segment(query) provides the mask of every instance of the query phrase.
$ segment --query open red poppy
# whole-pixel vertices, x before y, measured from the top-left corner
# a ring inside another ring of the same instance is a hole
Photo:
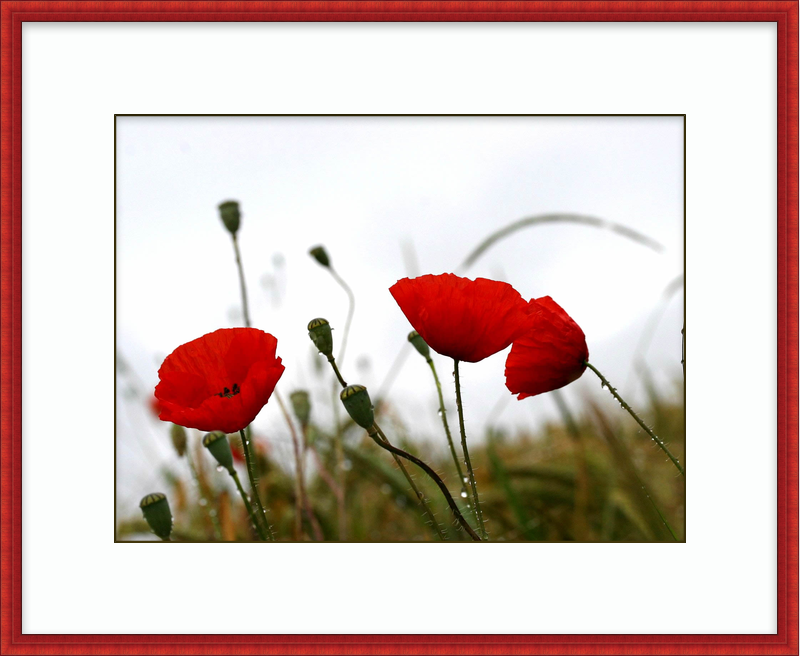
[[[506,362],[505,374],[507,387],[512,394],[518,394],[519,400],[560,388],[579,378],[585,370],[589,355],[583,331],[565,311],[549,297],[532,299],[529,303],[532,320],[531,326],[523,336],[515,340]]]
[[[413,327],[431,348],[443,355],[465,362],[477,362],[505,348],[526,331],[529,321],[527,304],[517,291],[507,283],[480,278],[472,280],[450,274],[426,275],[413,279],[403,278],[390,288],[390,292]]]
[[[219,329],[180,346],[167,357],[158,372],[160,381],[156,387],[155,394],[161,405],[160,419],[191,428],[207,431],[218,430],[233,434],[249,425],[267,402],[284,370],[281,359],[276,356],[277,341],[275,337],[258,329],[248,328]]]

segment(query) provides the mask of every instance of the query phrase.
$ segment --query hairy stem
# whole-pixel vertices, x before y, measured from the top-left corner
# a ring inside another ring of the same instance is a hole
[[[408,482],[424,510],[432,522],[432,526],[440,539],[445,542],[446,538],[433,513],[430,508],[424,493],[419,490],[410,474],[398,456],[392,451],[392,456]],[[390,445],[388,438],[379,427],[375,425],[378,434],[385,444]]]
[[[245,434],[245,430],[243,428],[240,433],[252,495],[255,502],[256,509],[256,513],[262,525],[269,529],[269,525],[264,508],[262,504],[258,490],[258,484],[254,466],[253,457],[250,451],[250,441]],[[268,532],[270,539],[274,541],[274,537],[270,528]]]
[[[382,440],[379,436],[379,429],[375,423],[367,432],[373,440],[382,448],[402,457],[412,462],[421,468],[435,482],[442,492],[449,506],[462,528],[476,541],[481,541],[481,539],[466,521],[458,508],[444,483],[434,470],[421,460],[414,456]]]
[[[592,370],[601,380],[603,387],[607,387],[609,391],[620,404],[633,418],[640,426],[656,443],[669,458],[682,475],[686,474],[679,461],[673,456],[665,444],[642,420],[628,404],[622,398],[617,391],[601,373],[590,363],[586,362],[586,366]]]
[[[246,493],[241,484],[239,477],[235,470],[232,467],[229,472],[234,481],[247,510],[249,514],[254,527],[262,541],[266,541],[267,537],[261,524],[257,519],[251,504]]]
[[[457,407],[459,419],[459,424],[463,450],[475,508],[474,508],[482,538],[486,541],[488,538],[483,519],[478,496],[474,473],[471,463],[467,445],[464,422],[459,371],[459,361],[454,359],[454,371]]]
[[[432,372],[436,385],[439,403],[439,413],[441,417],[451,454],[459,476],[459,484],[462,488],[466,481],[454,444],[448,424],[444,402],[442,389],[433,360],[428,356],[427,362]]]

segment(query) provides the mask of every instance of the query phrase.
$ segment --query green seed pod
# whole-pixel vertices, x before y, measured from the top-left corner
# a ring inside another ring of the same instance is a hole
[[[323,318],[317,318],[308,323],[309,336],[314,343],[320,353],[324,354],[328,357],[332,357],[333,349],[333,344],[331,328],[328,321]]]
[[[411,331],[408,336],[408,340],[414,347],[426,360],[430,359],[430,350],[427,344],[417,331]]]
[[[210,452],[220,465],[229,471],[233,470],[233,459],[230,445],[228,441],[227,436],[223,431],[215,431],[205,435],[203,439],[203,444]]]
[[[328,255],[324,247],[320,245],[310,249],[309,254],[321,265],[325,267],[330,267],[330,260]]]
[[[366,387],[359,385],[350,385],[341,392],[340,398],[347,412],[356,423],[363,428],[368,429],[374,424],[374,413],[372,404],[368,393]]]
[[[298,390],[290,393],[290,398],[294,413],[301,425],[305,428],[309,422],[311,407],[310,398],[308,392],[302,390]]]
[[[163,540],[168,540],[170,536],[172,528],[172,516],[166,496],[162,493],[154,493],[146,495],[141,501],[140,505],[144,518],[154,533]]]
[[[235,235],[239,228],[241,215],[239,209],[239,205],[237,201],[225,201],[218,206],[221,218],[228,231]]]
[[[187,445],[187,435],[185,430],[181,425],[173,424],[170,430],[171,439],[174,447],[179,456],[181,457],[185,454]]]

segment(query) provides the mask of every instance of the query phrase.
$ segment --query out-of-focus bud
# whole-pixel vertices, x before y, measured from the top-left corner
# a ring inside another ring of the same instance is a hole
[[[422,337],[421,337],[417,331],[411,331],[408,336],[408,340],[414,347],[426,360],[430,359],[430,352],[429,347]]]
[[[234,236],[239,229],[241,216],[239,208],[239,202],[230,200],[221,203],[218,207],[222,221],[229,232]]]
[[[317,318],[308,323],[309,336],[319,351],[328,357],[332,357],[333,349],[332,331],[328,321],[323,318]]]
[[[140,505],[144,518],[154,533],[163,540],[168,540],[170,536],[172,528],[172,516],[166,496],[162,493],[154,493],[146,495],[141,501]]]
[[[325,267],[330,267],[330,260],[328,254],[323,246],[319,245],[309,250],[309,254],[321,265]]]
[[[350,385],[341,392],[340,398],[346,410],[355,423],[368,430],[374,423],[374,413],[372,404],[368,393],[366,387],[359,385]]]
[[[303,428],[307,427],[309,422],[311,407],[310,398],[308,392],[302,390],[298,390],[290,393],[290,398],[294,413]]]
[[[187,435],[185,430],[181,425],[173,424],[170,430],[170,434],[173,445],[180,458],[185,454],[187,445]]]
[[[233,470],[233,458],[230,445],[228,441],[227,436],[223,431],[215,431],[205,435],[203,439],[203,444],[210,452],[220,465],[229,471]]]

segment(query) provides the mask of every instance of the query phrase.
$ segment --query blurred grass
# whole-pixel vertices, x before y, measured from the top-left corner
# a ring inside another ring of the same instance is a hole
[[[535,431],[490,429],[481,440],[472,441],[470,451],[491,541],[610,541],[617,542],[684,541],[685,482],[661,451],[611,398],[584,399],[579,410],[569,407],[559,391],[553,393],[561,418]],[[347,540],[360,542],[439,541],[410,488],[389,454],[379,449],[360,428],[347,421],[339,429],[343,437]],[[174,541],[254,540],[242,502],[200,443],[200,434],[189,430],[189,444],[194,473],[174,454],[174,464],[163,471],[163,483],[174,514]],[[306,467],[308,495],[312,511],[326,542],[339,540],[338,504],[332,482],[338,481],[333,428],[314,424],[312,411]],[[268,438],[256,458],[260,479],[260,492],[277,540],[293,541],[296,509],[293,469],[270,455]],[[468,521],[474,526],[474,516],[460,496],[461,485],[441,434],[425,439],[411,439],[402,429],[402,410],[385,403],[378,407],[378,416],[393,443],[425,460],[441,475]],[[685,419],[682,382],[668,394],[657,390],[648,371],[640,371],[647,390],[649,406],[636,409],[683,463],[685,453]],[[438,521],[451,541],[469,540],[456,523],[439,490],[419,469],[409,463],[409,471],[430,500]],[[117,540],[153,539],[139,514],[121,519],[117,527]],[[302,525],[304,541],[315,533],[304,516]],[[169,440],[169,424],[164,424],[164,440]]]

